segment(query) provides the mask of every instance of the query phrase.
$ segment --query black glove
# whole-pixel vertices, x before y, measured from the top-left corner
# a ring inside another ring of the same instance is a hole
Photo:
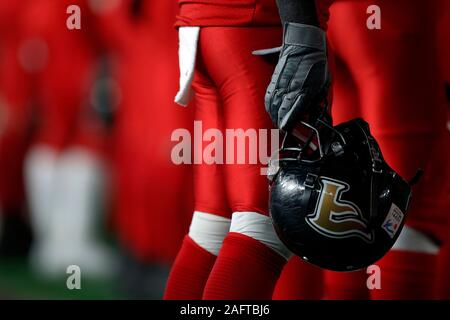
[[[328,70],[326,48],[326,34],[322,29],[309,25],[287,22],[284,26],[283,46],[282,46],[278,62],[265,96],[265,107],[275,125],[286,132],[291,132],[296,123],[304,119],[315,108],[319,108],[326,98],[330,84],[330,76]]]

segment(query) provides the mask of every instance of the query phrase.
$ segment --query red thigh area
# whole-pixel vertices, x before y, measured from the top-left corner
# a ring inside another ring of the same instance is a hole
[[[194,186],[195,210],[197,211],[220,215],[227,218],[231,218],[231,212],[228,206],[226,197],[225,184],[223,173],[224,165],[220,163],[215,163],[206,162],[204,158],[201,164],[194,164]],[[210,130],[214,130],[222,133],[223,124],[221,104],[218,90],[206,73],[202,61],[198,60],[193,86],[195,93],[195,120],[197,124],[201,124],[202,134]],[[196,149],[195,146],[193,151],[201,154],[194,154],[194,159],[203,159],[203,154],[212,141],[202,141],[202,148]]]
[[[359,101],[359,95],[353,78],[348,67],[344,61],[337,56],[334,60],[334,65],[332,69],[333,83],[333,98],[332,109],[333,123],[336,125],[350,120],[362,116]]]
[[[425,169],[425,176],[415,188],[408,220],[408,224],[438,236],[447,218],[443,202],[445,195],[443,186],[448,178],[448,152],[445,146],[445,128],[446,116],[442,92],[439,85],[439,73],[436,61],[436,47],[434,38],[437,14],[435,3],[423,0],[413,2],[405,0],[394,1],[382,0],[372,1],[342,1],[335,3],[332,8],[329,32],[332,44],[340,58],[347,64],[358,91],[362,115],[371,125],[372,131],[379,142],[387,162],[404,177],[410,179],[418,168]],[[368,5],[377,4],[381,10],[381,30],[369,30],[366,25],[366,21],[369,16],[366,12]]]
[[[266,176],[261,173],[261,169],[266,167],[261,155],[270,151],[270,131],[273,127],[264,107],[264,94],[275,66],[273,61],[269,61],[265,58],[251,55],[253,50],[277,46],[281,41],[281,30],[277,28],[228,28],[212,27],[202,29],[200,37],[200,57],[218,92],[222,108],[222,113],[226,144],[225,156],[227,163],[224,167],[225,186],[228,202],[233,212],[244,211],[258,212],[264,214],[268,214],[268,185]],[[241,140],[234,138],[241,134]]]

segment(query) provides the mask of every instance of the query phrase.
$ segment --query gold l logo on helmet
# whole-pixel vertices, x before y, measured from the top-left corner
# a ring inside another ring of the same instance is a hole
[[[374,237],[373,232],[369,232],[367,226],[367,222],[363,217],[360,210],[357,205],[350,201],[341,200],[342,194],[351,189],[350,186],[344,182],[325,177],[320,177],[319,179],[322,189],[314,213],[306,217],[306,222],[318,232],[328,237],[337,238],[359,237],[368,242],[372,242]]]

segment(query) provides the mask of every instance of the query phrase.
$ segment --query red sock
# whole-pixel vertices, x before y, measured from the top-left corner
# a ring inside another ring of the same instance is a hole
[[[226,237],[218,257],[206,285],[203,297],[204,300],[229,300],[233,299],[244,300],[248,299],[257,300],[267,300],[272,298],[273,291],[282,269],[286,261],[283,257],[262,243],[250,237],[238,233],[230,232]]]
[[[367,280],[369,275],[366,273],[366,269],[362,269],[354,272],[341,272],[325,271],[325,299],[330,300],[366,300],[370,299],[369,289],[367,287]]]
[[[293,256],[285,266],[277,283],[275,289],[273,296],[273,300],[319,300],[323,298],[323,270],[304,261],[297,256]]]
[[[184,239],[182,246],[173,265],[165,290],[164,299],[169,300],[200,300],[202,297],[205,285],[216,258],[215,256],[198,245],[187,235]]]
[[[436,271],[437,259],[437,255],[404,251],[392,250],[376,264],[381,268],[381,289],[377,289],[371,290],[372,299],[377,299],[392,300],[396,299],[415,300],[430,299],[434,298],[433,291],[434,275]]]

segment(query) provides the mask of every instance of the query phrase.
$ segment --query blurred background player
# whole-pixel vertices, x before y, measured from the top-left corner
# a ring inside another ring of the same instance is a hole
[[[64,1],[54,5],[51,1],[33,0],[26,3],[26,8],[14,11],[8,6],[2,7],[2,28],[7,35],[9,55],[1,60],[7,66],[17,65],[17,69],[12,68],[5,84],[17,83],[14,93],[17,98],[31,103],[18,110],[33,110],[23,115],[24,122],[33,124],[33,141],[24,164],[11,156],[23,145],[16,143],[2,144],[9,158],[3,157],[0,162],[9,168],[1,171],[2,203],[12,186],[20,181],[11,175],[21,176],[24,167],[33,229],[35,237],[31,258],[33,269],[50,276],[64,275],[68,264],[78,264],[87,276],[103,277],[116,269],[109,252],[97,238],[104,227],[112,223],[120,245],[121,263],[117,280],[125,296],[135,298],[161,298],[169,267],[176,254],[192,213],[191,168],[173,165],[170,155],[172,147],[171,134],[177,128],[192,128],[192,111],[174,108],[173,95],[176,90],[178,76],[176,31],[173,27],[176,5],[136,0],[108,1],[96,0]],[[80,6],[81,29],[68,30],[65,22],[73,12],[67,10],[72,3]],[[25,135],[25,126],[15,119],[16,132]],[[14,232],[13,244],[27,239]],[[113,215],[105,218],[98,214],[106,210],[112,209]],[[8,29],[17,21],[17,34]],[[22,206],[26,203],[21,196],[16,202]]]
[[[380,1],[338,1],[333,5],[329,27],[329,37],[336,55],[337,75],[335,82],[346,90],[342,100],[336,99],[333,108],[336,124],[356,115],[364,117],[370,124],[374,135],[378,140],[386,159],[402,176],[412,177],[418,168],[423,168],[425,173],[419,184],[415,187],[405,229],[394,247],[378,264],[381,269],[381,289],[370,291],[371,299],[428,299],[433,297],[433,286],[439,243],[443,240],[448,213],[443,185],[448,178],[448,151],[446,147],[446,112],[443,100],[443,91],[439,83],[439,74],[434,37],[438,13],[436,4],[425,1]],[[333,282],[342,284],[341,290],[335,297],[367,298],[367,293],[364,289],[367,278],[363,270],[342,281],[346,274],[327,277]],[[370,5],[377,5],[381,10],[381,29],[370,30],[366,25],[368,15],[366,11]],[[339,69],[347,73],[347,80],[339,81]]]
[[[126,295],[132,298],[144,298],[161,299],[170,266],[176,255],[192,214],[192,177],[191,168],[187,166],[176,166],[171,159],[171,150],[173,146],[171,139],[172,132],[178,128],[192,129],[192,110],[176,108],[172,98],[177,89],[178,77],[177,48],[176,31],[173,26],[177,6],[176,2],[127,0],[116,1],[114,6],[110,1],[98,1],[94,7],[97,12],[101,12],[99,23],[103,40],[110,51],[110,63],[111,75],[120,99],[117,108],[113,131],[114,148],[112,158],[113,182],[114,228],[117,234],[123,259],[120,270],[120,284]]]
[[[288,284],[303,284],[310,288],[307,292],[315,292],[311,279],[315,277],[316,283],[324,282],[324,299],[428,299],[433,297],[433,288],[439,245],[444,239],[448,213],[448,203],[446,199],[445,182],[448,178],[448,152],[445,147],[446,143],[445,121],[446,113],[443,103],[442,85],[439,85],[439,72],[436,60],[436,47],[434,39],[437,17],[436,5],[418,1],[413,4],[406,1],[343,1],[336,1],[331,8],[331,16],[328,35],[331,43],[330,50],[335,55],[333,64],[334,88],[333,115],[336,124],[357,117],[364,117],[370,123],[387,159],[401,175],[412,177],[419,166],[425,170],[425,176],[415,190],[406,228],[393,250],[380,261],[382,286],[381,290],[368,290],[366,283],[368,276],[365,270],[349,273],[325,272],[322,277],[320,272],[305,268],[300,261],[296,261],[298,272],[285,272],[291,275],[291,281],[280,282],[280,287],[286,291],[284,297],[303,296],[305,287],[298,286],[297,290]],[[368,7],[377,4],[381,9],[381,30],[371,30],[367,27]],[[425,44],[420,48],[416,48],[417,43]],[[441,32],[447,33],[445,28],[440,27]]]
[[[22,11],[21,29],[22,29],[19,59],[25,69],[37,73],[35,111],[36,131],[32,146],[27,154],[25,164],[25,176],[33,229],[35,237],[31,254],[31,264],[36,271],[51,276],[64,275],[69,265],[78,265],[87,276],[102,276],[111,274],[113,265],[112,259],[107,250],[97,239],[95,230],[99,209],[103,204],[102,196],[104,173],[102,153],[105,146],[103,126],[93,112],[92,100],[90,96],[100,55],[100,48],[93,29],[93,22],[85,2],[80,0],[77,4],[82,14],[81,29],[69,29],[66,23],[68,16],[67,9],[72,1],[60,1],[56,4],[45,0],[34,0],[27,2]]]
[[[0,7],[0,257],[22,256],[28,253],[31,237],[26,208],[23,180],[23,160],[31,135],[29,116],[29,102],[30,83],[27,79],[28,75],[17,59],[17,55],[20,45],[18,38],[21,26],[19,18],[24,5],[22,2],[1,2]]]

